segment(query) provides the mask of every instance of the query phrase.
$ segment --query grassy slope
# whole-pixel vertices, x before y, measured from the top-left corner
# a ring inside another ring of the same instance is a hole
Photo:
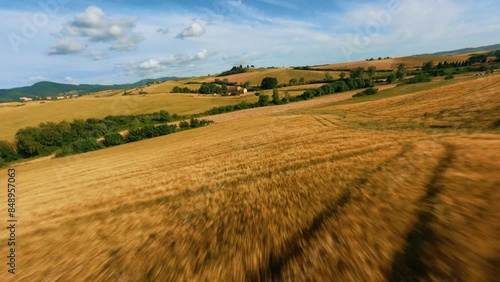
[[[479,102],[472,107],[460,107],[461,114],[471,117],[498,104],[498,76],[483,78],[468,82],[391,98],[284,113],[224,122],[207,127],[85,154],[31,164],[17,168],[22,185],[18,215],[23,221],[17,237],[22,246],[17,254],[24,259],[17,278],[28,281],[66,279],[73,280],[204,280],[235,281],[267,279],[286,280],[373,281],[406,278],[440,281],[458,278],[465,281],[493,281],[500,248],[499,219],[496,206],[500,198],[499,156],[500,138],[495,132],[466,134],[459,131],[387,129],[384,125],[387,120],[420,116],[429,111],[454,109],[459,101],[452,97],[473,97]],[[361,123],[374,120],[366,111],[374,111],[380,119],[370,128]],[[346,119],[335,114],[340,110],[350,110]],[[0,240],[5,241],[7,234],[2,232]],[[5,203],[5,193],[0,196]]]

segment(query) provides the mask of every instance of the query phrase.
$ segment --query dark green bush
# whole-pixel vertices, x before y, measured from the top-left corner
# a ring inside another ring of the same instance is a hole
[[[258,101],[258,105],[262,107],[263,106],[267,106],[269,103],[269,97],[270,96],[266,95],[261,94],[259,97]]]
[[[83,153],[101,149],[102,147],[97,141],[95,138],[88,138],[84,139],[78,140],[71,144],[71,149],[73,153]]]
[[[354,95],[352,96],[355,97],[360,97],[374,95],[378,93],[378,89],[376,88],[370,87],[372,88],[369,88],[361,92]]]
[[[278,80],[274,77],[266,77],[262,80],[261,84],[261,88],[264,89],[272,89],[278,87]]]
[[[22,157],[18,155],[16,151],[15,145],[9,142],[5,141],[0,141],[0,159],[4,161],[5,162],[9,162],[17,160],[21,158]]]
[[[108,147],[120,145],[125,143],[125,141],[121,135],[122,134],[116,133],[110,133],[112,134],[107,134],[104,138],[103,144]]]
[[[186,129],[190,128],[190,123],[186,121],[182,121],[179,123],[179,127],[182,129]]]
[[[405,84],[411,84],[420,83],[429,82],[432,80],[430,74],[426,73],[421,73],[412,78],[408,79],[405,80]]]

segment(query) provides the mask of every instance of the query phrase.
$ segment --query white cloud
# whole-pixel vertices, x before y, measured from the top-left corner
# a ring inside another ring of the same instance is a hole
[[[50,48],[49,53],[49,55],[65,55],[79,53],[83,51],[86,47],[87,45],[84,43],[75,40],[69,39],[63,39]]]
[[[48,80],[49,79],[43,76],[33,76],[29,78],[29,81],[32,82],[36,82]]]
[[[175,67],[188,65],[191,63],[196,61],[200,61],[206,59],[208,56],[208,50],[204,49],[200,51],[195,53],[184,55],[179,55],[171,56],[160,61],[161,65],[172,66],[177,66]]]
[[[112,43],[109,49],[112,50],[119,51],[123,51],[132,50],[136,48],[137,44],[141,42],[144,38],[142,35],[139,35],[133,34],[129,36],[128,37],[119,39],[113,42]]]
[[[67,83],[71,84],[75,84],[75,83],[74,79],[70,76],[68,76],[64,78],[64,81]]]
[[[136,17],[128,17],[120,19],[113,19],[108,17],[103,10],[95,6],[89,6],[84,12],[76,15],[73,20],[64,24],[60,34],[68,38],[78,38],[85,39],[90,43],[100,42],[109,44],[109,49],[116,51],[125,51],[135,49],[140,42],[144,40],[144,36],[134,31],[136,24]]]
[[[123,74],[127,75],[146,76],[159,73],[168,70],[188,68],[194,67],[195,62],[204,60],[208,58],[209,54],[207,50],[204,49],[197,52],[188,54],[183,54],[175,55],[161,59],[152,59],[144,60],[140,62],[129,62],[116,64],[116,68],[122,71]]]
[[[140,63],[138,67],[141,69],[152,69],[161,68],[161,66],[158,61],[153,59],[148,59],[150,60],[145,61],[141,63]]]
[[[190,37],[198,37],[202,36],[205,32],[205,29],[200,23],[196,22],[195,22],[190,25],[190,26],[186,28],[180,33],[175,37],[183,39],[185,38]]]

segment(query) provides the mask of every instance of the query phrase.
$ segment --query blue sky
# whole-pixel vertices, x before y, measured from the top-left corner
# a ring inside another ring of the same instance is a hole
[[[29,0],[0,3],[1,33],[0,50],[2,56],[0,89],[28,85],[44,80],[79,84],[84,83],[112,84],[133,82],[141,79],[168,76],[195,76],[217,73],[239,64],[261,66],[286,66],[309,65],[361,60],[372,57],[400,56],[500,43],[500,2],[495,0],[397,0],[355,1],[301,0],[295,1],[273,0],[190,0],[182,1],[98,0]]]

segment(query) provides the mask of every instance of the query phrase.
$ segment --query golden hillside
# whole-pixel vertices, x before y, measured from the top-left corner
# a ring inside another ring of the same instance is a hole
[[[314,66],[313,69],[352,69],[358,67],[369,68],[367,67],[375,66],[379,70],[395,70],[401,64],[405,64],[407,68],[421,68],[425,62],[432,61],[436,64],[446,61],[450,63],[453,62],[460,62],[465,61],[469,58],[471,54],[460,54],[458,55],[434,56],[410,56],[393,58],[380,60],[352,62],[332,64],[318,66]]]
[[[258,113],[219,120],[215,125],[84,154],[18,166],[19,230],[19,271],[16,277],[18,281],[286,281],[397,281],[403,279],[427,281],[495,281],[500,249],[500,217],[496,209],[500,198],[500,141],[498,130],[491,126],[498,116],[500,75],[449,84],[408,94],[382,91],[377,96],[350,100],[348,95],[329,101],[329,106],[319,102],[304,104],[300,107]],[[0,240],[6,242],[8,233],[0,232]],[[0,281],[7,281],[6,272],[1,272]],[[0,196],[6,207],[6,192]]]

